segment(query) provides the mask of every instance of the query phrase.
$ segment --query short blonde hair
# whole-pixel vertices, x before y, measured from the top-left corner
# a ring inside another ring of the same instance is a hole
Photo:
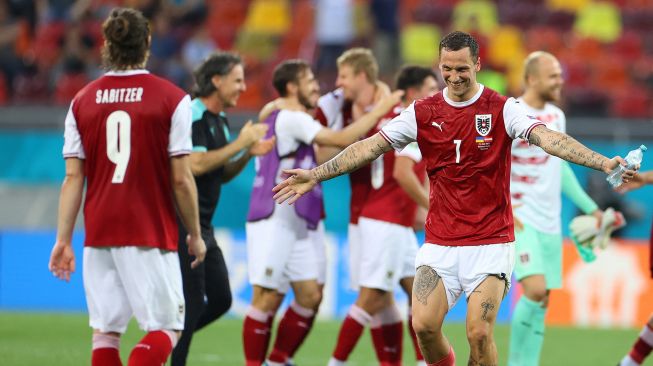
[[[539,70],[539,62],[542,57],[549,57],[553,59],[557,59],[551,53],[544,51],[534,51],[528,55],[524,61],[523,70],[523,76],[524,82],[527,82],[529,76],[536,74]]]
[[[376,59],[370,49],[364,48],[353,48],[344,52],[337,60],[338,67],[345,65],[352,66],[355,75],[361,72],[364,72],[367,78],[370,83],[377,83],[379,67]]]

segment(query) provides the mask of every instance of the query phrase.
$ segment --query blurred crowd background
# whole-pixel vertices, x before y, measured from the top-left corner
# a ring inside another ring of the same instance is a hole
[[[391,82],[394,74],[402,62],[433,66],[437,57],[437,45],[441,36],[454,29],[472,32],[481,44],[482,82],[504,93],[518,96],[521,86],[522,60],[528,52],[539,49],[554,53],[562,63],[566,75],[565,108],[569,115],[629,118],[647,118],[653,114],[653,3],[649,0],[231,0],[3,0],[0,4],[0,104],[67,104],[81,87],[100,74],[101,23],[113,6],[130,6],[142,10],[152,23],[152,51],[148,68],[186,88],[192,84],[191,70],[208,54],[216,49],[236,50],[246,59],[248,91],[241,98],[238,108],[242,110],[257,110],[266,101],[275,96],[269,79],[273,68],[280,60],[299,57],[312,61],[324,91],[331,89],[335,78],[335,58],[349,46],[365,46],[373,49],[380,63],[382,79]]]

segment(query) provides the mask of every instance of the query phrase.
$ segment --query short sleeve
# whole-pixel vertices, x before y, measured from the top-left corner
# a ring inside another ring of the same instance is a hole
[[[282,111],[283,114],[278,118],[277,122],[278,130],[283,131],[288,137],[305,144],[312,144],[315,137],[324,127],[317,121],[312,118],[309,114],[302,112]]]
[[[415,142],[417,137],[417,126],[415,112],[415,103],[413,102],[410,106],[403,111],[382,128],[380,132],[381,136],[389,142],[396,151],[400,151],[404,149],[404,147],[412,142]]]
[[[192,113],[190,96],[186,95],[182,99],[177,106],[172,117],[169,138],[168,152],[170,156],[182,155],[189,154],[192,150],[191,127]]]
[[[413,142],[409,144],[403,149],[403,150],[395,152],[396,156],[401,156],[409,158],[415,162],[415,163],[419,163],[422,159],[422,155],[418,145],[417,142]]]
[[[526,109],[514,98],[510,98],[504,103],[503,113],[504,123],[507,134],[513,139],[520,138],[526,140],[528,140],[530,133],[535,126],[546,125],[533,116],[529,115]]]
[[[64,144],[62,153],[64,158],[74,158],[85,159],[85,154],[82,143],[80,134],[77,127],[77,123],[73,111],[74,100],[71,104],[65,119]]]

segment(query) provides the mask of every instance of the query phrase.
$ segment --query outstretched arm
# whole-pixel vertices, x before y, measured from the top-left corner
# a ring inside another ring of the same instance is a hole
[[[618,156],[610,159],[588,148],[569,135],[551,130],[542,125],[533,128],[528,138],[530,143],[539,146],[548,153],[570,162],[604,172],[608,174],[620,164],[626,166],[625,160]],[[636,170],[626,170],[622,176],[623,182],[628,182],[635,174]]]
[[[371,162],[384,153],[392,150],[391,144],[378,133],[371,137],[353,144],[348,147],[334,158],[325,163],[310,170],[296,169],[288,170],[284,170],[284,173],[291,175],[290,177],[273,188],[276,193],[274,197],[278,204],[290,199],[289,204],[293,204],[305,193],[309,191],[318,183],[355,170]]]

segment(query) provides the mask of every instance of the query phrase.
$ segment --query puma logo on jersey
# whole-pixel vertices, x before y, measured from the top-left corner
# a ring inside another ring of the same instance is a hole
[[[432,126],[436,127],[441,131],[443,131],[442,126],[443,126],[445,122],[439,122],[441,123],[435,122],[431,122]]]

